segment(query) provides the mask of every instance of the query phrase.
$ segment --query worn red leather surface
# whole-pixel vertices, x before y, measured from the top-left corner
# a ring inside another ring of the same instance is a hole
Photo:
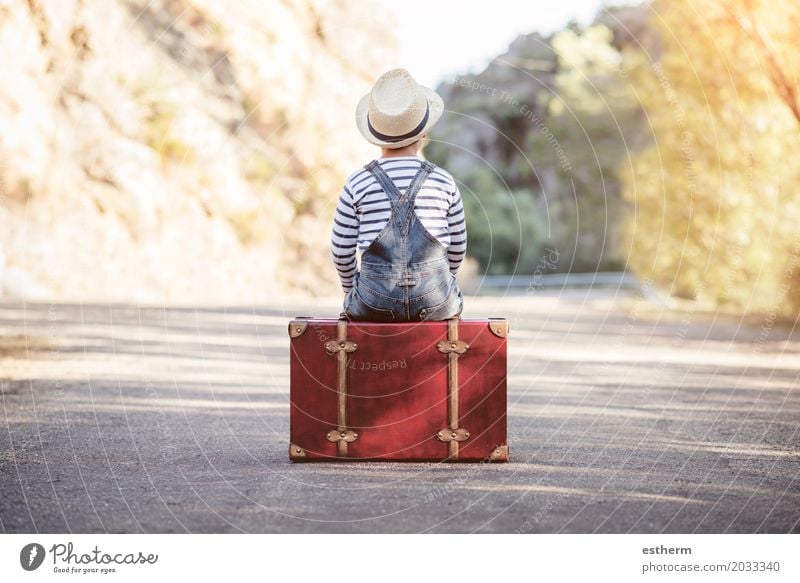
[[[347,322],[347,340],[357,343],[357,350],[348,354],[346,413],[346,426],[359,435],[348,447],[347,458],[337,457],[337,445],[326,438],[328,432],[337,428],[337,358],[326,350],[324,343],[337,338],[337,319],[303,319],[307,324],[306,331],[290,340],[291,386],[290,440],[293,447],[303,449],[303,457],[291,456],[294,461],[357,461],[361,460],[440,461],[448,458],[448,444],[435,438],[436,432],[448,427],[447,390],[448,355],[437,350],[437,343],[447,339],[447,321],[396,323]],[[459,338],[469,344],[467,351],[458,357],[459,399],[459,426],[469,431],[471,437],[460,443],[458,461],[488,461],[493,451],[507,444],[506,423],[506,338],[495,335],[489,328],[489,320],[461,319],[458,328]],[[507,461],[501,455],[496,461]]]

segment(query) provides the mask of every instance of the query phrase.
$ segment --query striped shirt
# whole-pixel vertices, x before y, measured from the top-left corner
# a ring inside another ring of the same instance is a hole
[[[331,243],[331,255],[337,269],[342,286],[345,292],[351,288],[357,268],[356,251],[363,253],[386,225],[391,214],[391,205],[387,196],[371,173],[362,168],[349,176],[340,194],[333,224]],[[466,229],[464,209],[460,193],[451,175],[437,166],[424,182],[415,199],[415,213],[424,228],[445,245],[451,272],[455,273],[463,260],[466,250]],[[415,156],[379,158],[378,162],[401,192],[408,187],[421,165],[421,159]]]

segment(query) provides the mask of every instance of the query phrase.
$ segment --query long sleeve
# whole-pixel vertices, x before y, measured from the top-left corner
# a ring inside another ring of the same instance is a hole
[[[450,243],[448,247],[448,259],[451,273],[456,273],[466,254],[467,238],[465,215],[462,198],[458,187],[456,186],[451,205],[447,215],[448,221],[448,230],[450,237]]]
[[[353,196],[345,185],[340,195],[333,223],[331,242],[331,256],[337,270],[343,290],[347,292],[352,288],[353,280],[356,270],[356,252],[359,227],[359,219],[353,204]]]

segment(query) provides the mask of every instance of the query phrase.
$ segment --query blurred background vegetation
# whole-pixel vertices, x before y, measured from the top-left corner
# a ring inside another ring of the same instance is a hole
[[[520,37],[479,75],[460,77],[438,87],[450,109],[456,111],[436,127],[426,154],[464,180],[468,210],[468,247],[488,274],[532,273],[546,245],[559,251],[558,271],[623,270],[626,257],[620,239],[623,216],[618,169],[639,137],[644,117],[628,81],[619,74],[623,51],[644,34],[647,8],[610,9],[598,16],[598,22],[583,30],[573,26],[546,38],[536,33]]]
[[[0,55],[4,64],[0,107],[0,295],[30,298],[261,302],[296,293],[326,294],[340,291],[326,247],[338,190],[347,175],[376,154],[357,134],[351,119],[355,103],[384,69],[398,65],[391,13],[374,4],[366,21],[362,1],[241,2],[235,12],[212,0],[120,0],[98,3],[4,0],[0,1]],[[608,6],[589,25],[570,24],[551,34],[522,34],[481,72],[447,77],[437,88],[449,110],[434,130],[424,155],[449,170],[459,182],[467,210],[470,257],[480,273],[532,275],[543,256],[559,256],[552,269],[562,272],[626,271],[675,295],[704,305],[788,315],[800,314],[800,198],[798,194],[800,107],[800,6],[789,0],[654,0],[637,5]]]
[[[741,311],[759,311],[796,315],[800,309],[800,197],[798,193],[800,132],[800,55],[800,6],[797,2],[746,0],[658,0],[638,6],[608,7],[585,29],[572,25],[546,38],[536,34],[520,37],[481,74],[455,78],[438,87],[453,114],[437,127],[427,154],[462,178],[468,211],[469,248],[487,273],[531,274],[548,246],[561,252],[556,271],[628,270],[677,296]]]

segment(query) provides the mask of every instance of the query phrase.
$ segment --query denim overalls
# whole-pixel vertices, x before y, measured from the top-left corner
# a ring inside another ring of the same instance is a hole
[[[404,193],[400,193],[377,161],[372,161],[364,167],[373,175],[389,198],[391,206],[391,215],[385,227],[362,254],[360,271],[355,274],[352,289],[345,295],[343,316],[353,320],[397,322],[446,319],[460,316],[463,308],[463,296],[449,267],[446,246],[428,232],[416,216],[414,202],[417,194],[427,177],[436,168],[429,161],[422,161],[421,167]]]

